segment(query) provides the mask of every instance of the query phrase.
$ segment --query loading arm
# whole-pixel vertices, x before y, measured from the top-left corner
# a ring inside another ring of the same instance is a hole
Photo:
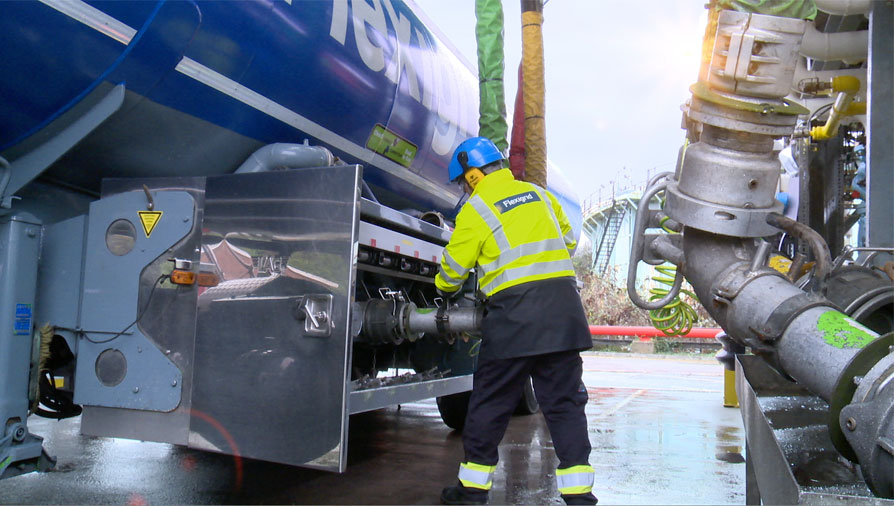
[[[683,108],[690,143],[675,172],[656,178],[646,190],[636,222],[628,285],[634,286],[637,262],[672,262],[692,286],[702,304],[732,340],[764,357],[778,371],[797,381],[830,404],[830,435],[841,455],[859,463],[868,486],[879,497],[894,498],[894,358],[894,332],[881,336],[843,313],[826,295],[832,261],[827,244],[808,227],[781,215],[782,205],[775,197],[780,168],[773,150],[774,139],[791,136],[798,118],[809,111],[787,99],[799,57],[799,48],[807,23],[800,19],[720,10],[709,61],[704,61],[699,81],[691,87],[692,97]],[[809,245],[816,263],[808,283],[798,285],[769,265],[770,244],[760,239],[784,231]],[[841,93],[835,107],[843,114],[859,86],[859,80],[849,78],[840,80],[834,91]],[[660,221],[683,231],[678,236],[644,234]],[[648,209],[650,197],[663,192],[666,200],[663,210]],[[631,291],[631,299],[646,310],[654,307]],[[836,118],[818,132],[832,134],[837,127]]]

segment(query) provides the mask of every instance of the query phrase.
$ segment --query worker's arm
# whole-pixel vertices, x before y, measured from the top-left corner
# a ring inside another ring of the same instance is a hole
[[[561,205],[551,192],[545,191],[558,222],[564,243],[570,255],[574,253],[577,243],[574,237],[574,233],[569,221]]]
[[[435,283],[438,290],[447,293],[455,292],[460,289],[464,282],[468,277],[471,270],[475,265],[479,256],[484,239],[478,227],[475,227],[475,220],[481,220],[473,210],[464,205],[456,219],[456,227],[453,232],[450,240],[443,252],[441,258],[440,268],[435,278]]]

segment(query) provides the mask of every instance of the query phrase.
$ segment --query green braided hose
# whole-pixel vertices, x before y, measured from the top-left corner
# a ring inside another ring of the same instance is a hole
[[[689,333],[694,323],[698,321],[698,316],[694,309],[677,295],[667,305],[659,309],[648,311],[653,326],[668,337],[681,336]],[[673,285],[676,274],[676,266],[667,263],[654,267],[658,274],[650,278],[654,282],[660,284],[650,289],[651,301],[660,299],[668,294]],[[678,233],[666,227],[665,223],[669,218],[665,215],[660,222],[662,229],[671,234]],[[695,295],[690,291],[684,289],[680,291],[695,299]],[[664,203],[662,198],[662,208]]]

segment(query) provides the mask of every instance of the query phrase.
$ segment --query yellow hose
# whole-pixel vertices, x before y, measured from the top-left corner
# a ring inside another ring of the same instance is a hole
[[[827,121],[824,125],[811,128],[810,133],[811,138],[815,141],[821,141],[830,139],[837,135],[840,119],[849,113],[852,100],[859,90],[861,84],[858,78],[851,76],[838,76],[832,79],[832,93],[838,93]]]
[[[523,93],[525,121],[525,172],[527,181],[531,182],[545,188],[547,184],[547,167],[545,125],[545,91],[543,45],[541,25],[543,21],[542,12],[534,10],[522,11],[523,56],[522,60],[523,76]]]

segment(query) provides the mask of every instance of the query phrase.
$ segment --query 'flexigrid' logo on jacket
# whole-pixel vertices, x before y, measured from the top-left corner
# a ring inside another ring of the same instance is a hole
[[[508,197],[495,202],[494,205],[502,214],[521,205],[532,202],[540,201],[539,195],[533,191],[529,191],[524,193]]]

